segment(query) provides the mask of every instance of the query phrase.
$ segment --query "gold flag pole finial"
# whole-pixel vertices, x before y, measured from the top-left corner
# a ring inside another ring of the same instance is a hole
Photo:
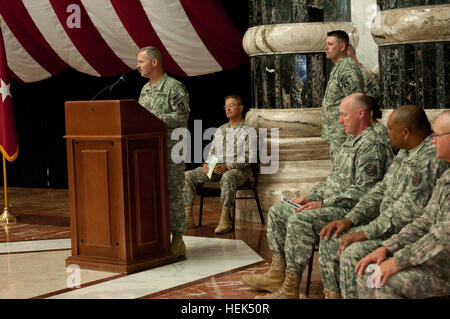
[[[7,195],[7,187],[6,170],[6,166],[5,157],[3,153],[3,171],[4,191],[4,198],[5,206],[2,214],[0,217],[0,223],[8,224],[17,222],[16,221],[16,216],[10,212],[8,208]]]

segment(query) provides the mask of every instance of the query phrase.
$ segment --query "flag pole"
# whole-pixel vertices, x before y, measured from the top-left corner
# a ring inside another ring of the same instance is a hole
[[[8,208],[7,195],[7,186],[6,169],[6,165],[5,158],[4,154],[2,154],[3,162],[3,171],[4,191],[4,198],[5,206],[3,212],[3,213],[0,217],[0,223],[8,224],[11,223],[15,223],[16,221],[16,216],[10,212]]]

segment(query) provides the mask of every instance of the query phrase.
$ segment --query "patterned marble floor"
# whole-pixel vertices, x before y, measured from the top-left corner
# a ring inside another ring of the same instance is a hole
[[[271,257],[266,238],[266,226],[258,222],[247,222],[237,219],[234,231],[224,235],[215,235],[214,229],[219,218],[220,206],[218,199],[210,198],[206,199],[204,204],[203,225],[187,231],[185,239],[188,250],[188,258],[184,261],[126,276],[121,274],[80,269],[79,281],[74,280],[77,269],[66,269],[64,262],[70,254],[70,226],[67,190],[8,188],[8,198],[11,204],[11,211],[19,217],[17,223],[0,226],[0,299],[18,298],[96,299],[101,298],[116,299],[248,299],[262,293],[250,289],[240,282],[240,277],[246,273],[264,273],[268,268]],[[321,281],[319,276],[316,256],[313,268],[311,288],[308,298],[315,299],[323,298]],[[303,296],[306,284],[304,279],[300,290]],[[198,213],[198,203],[193,210]],[[3,196],[0,190],[0,199],[3,203]],[[67,288],[76,285],[80,288]]]

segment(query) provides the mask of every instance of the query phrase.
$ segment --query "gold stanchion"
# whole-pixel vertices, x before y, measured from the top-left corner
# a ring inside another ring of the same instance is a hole
[[[8,208],[7,195],[7,186],[6,171],[6,167],[5,156],[3,155],[3,171],[4,191],[4,198],[5,206],[2,214],[0,217],[0,223],[8,224],[13,223],[15,223],[17,219],[15,215],[10,212]]]

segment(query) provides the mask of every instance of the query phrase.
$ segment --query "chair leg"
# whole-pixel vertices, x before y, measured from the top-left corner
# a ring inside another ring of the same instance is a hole
[[[311,282],[311,278],[313,263],[315,250],[315,246],[312,251],[309,263],[308,270],[306,286],[306,291],[305,295],[308,296],[309,294]]]
[[[257,205],[260,218],[262,224],[264,224],[265,223],[261,207],[259,199],[257,193],[255,189],[253,189],[253,192],[255,196],[255,198]]]
[[[200,204],[199,219],[199,225],[197,226],[201,227],[202,223],[202,219],[203,203],[204,197],[205,196],[201,195]]]
[[[234,203],[232,213],[232,217],[231,215],[232,221],[232,230],[236,229],[235,228],[236,211],[236,203]]]

